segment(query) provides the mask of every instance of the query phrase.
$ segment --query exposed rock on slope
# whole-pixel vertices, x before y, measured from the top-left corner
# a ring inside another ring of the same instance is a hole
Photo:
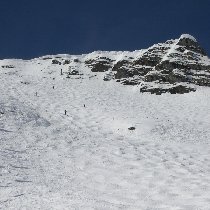
[[[59,71],[61,71],[61,75],[66,74],[67,78],[80,79],[82,75],[88,75],[91,70],[94,74],[94,76],[101,75],[104,81],[116,80],[116,82],[119,82],[124,85],[140,85],[140,92],[149,92],[155,94],[169,93],[176,94],[181,94],[190,92],[196,90],[196,85],[203,86],[210,86],[210,60],[195,38],[187,34],[182,34],[179,39],[169,40],[164,43],[159,43],[152,46],[147,49],[139,50],[131,52],[125,51],[110,51],[97,51],[89,54],[81,55],[66,55],[46,56],[34,59],[36,61],[41,65],[48,65],[49,68],[58,66]],[[15,66],[8,60],[3,62],[2,68],[15,68]]]
[[[93,72],[104,72],[108,70],[110,67],[111,69],[112,63],[113,62],[110,58],[104,57],[100,57],[98,56],[94,59],[90,59],[85,61],[85,65],[86,64],[90,67]]]
[[[110,51],[110,54],[96,56],[88,59],[84,62],[91,68],[92,72],[103,72],[109,70],[114,71],[114,78],[121,81],[122,84],[128,85],[145,84],[139,91],[160,94],[165,92],[176,93],[184,93],[196,90],[188,85],[193,84],[203,86],[210,86],[210,61],[205,52],[200,46],[194,37],[184,33],[179,39],[169,40],[164,43],[156,44],[145,50],[123,54],[122,52],[121,59],[118,59],[119,55],[114,55],[114,57]]]

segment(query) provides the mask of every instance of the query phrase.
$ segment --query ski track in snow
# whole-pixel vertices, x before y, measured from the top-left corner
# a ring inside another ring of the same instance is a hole
[[[95,76],[84,66],[79,67],[85,72],[81,79],[74,79],[79,76],[73,76],[68,80],[65,75],[60,76],[60,70],[57,66],[49,65],[47,61],[43,61],[39,64],[25,61],[14,61],[15,69],[1,69],[0,88],[1,88],[0,103],[0,209],[79,209],[93,209],[106,210],[110,209],[153,210],[210,210],[210,157],[209,152],[210,120],[210,88],[198,88],[197,92],[181,95],[174,95],[166,94],[159,96],[147,94],[139,94],[139,87],[123,86],[113,81],[103,82],[101,72]],[[128,131],[129,126],[136,126],[136,131]],[[67,116],[63,111],[67,109]]]

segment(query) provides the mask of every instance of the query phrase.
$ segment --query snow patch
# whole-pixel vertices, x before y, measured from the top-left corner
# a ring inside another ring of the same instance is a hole
[[[180,36],[180,40],[183,39],[190,39],[195,42],[197,42],[197,40],[191,35],[187,34],[183,34]]]

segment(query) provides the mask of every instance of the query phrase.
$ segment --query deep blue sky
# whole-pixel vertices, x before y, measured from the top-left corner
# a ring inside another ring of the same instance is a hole
[[[78,54],[90,52],[96,50],[132,50],[146,48],[155,43],[164,41],[173,38],[177,38],[183,33],[189,33],[195,37],[210,56],[210,0],[112,0],[39,0],[0,0],[0,59],[5,58],[30,58],[48,54],[68,53],[69,54]]]

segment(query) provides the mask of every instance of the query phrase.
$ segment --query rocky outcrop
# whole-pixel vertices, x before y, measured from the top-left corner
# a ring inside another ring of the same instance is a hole
[[[114,74],[113,78],[125,85],[137,85],[145,82],[150,85],[141,89],[141,92],[149,92],[157,94],[161,94],[167,92],[174,94],[181,93],[179,94],[187,93],[191,91],[195,91],[195,88],[190,87],[190,85],[210,86],[210,60],[203,49],[199,44],[195,38],[187,34],[182,34],[179,39],[169,40],[164,43],[156,44],[147,49],[136,52],[138,53],[133,52],[127,53],[119,58],[119,53],[112,56],[96,56],[94,59],[92,58],[85,61],[86,65],[90,67],[92,72],[101,72],[112,71]],[[110,76],[109,79],[103,79],[106,81],[110,81]]]
[[[144,86],[140,88],[140,92],[144,93],[145,92],[150,92],[152,94],[160,95],[164,93],[179,94],[190,93],[188,92],[194,91],[192,92],[196,91],[196,89],[191,87],[189,87],[179,84],[180,85],[176,85],[167,87],[161,86],[163,87],[159,86],[155,87],[154,86],[144,85]]]
[[[61,62],[56,59],[53,59],[52,62],[52,64],[56,64],[61,65]]]
[[[67,65],[71,63],[71,61],[66,59],[63,61],[63,65]]]
[[[184,47],[181,49],[185,50],[183,49],[198,53],[202,55],[203,55],[207,56],[206,55],[205,51],[201,48],[196,39],[192,36],[187,34],[183,34],[183,36],[182,34],[177,44],[178,46],[182,46],[179,48]]]
[[[85,63],[90,69],[91,67],[91,71],[94,72],[104,72],[108,70],[112,67],[112,62],[114,62],[110,59],[105,57],[97,57],[94,59],[90,59],[85,61]]]
[[[15,68],[15,66],[13,65],[4,65],[0,67],[4,68]]]

